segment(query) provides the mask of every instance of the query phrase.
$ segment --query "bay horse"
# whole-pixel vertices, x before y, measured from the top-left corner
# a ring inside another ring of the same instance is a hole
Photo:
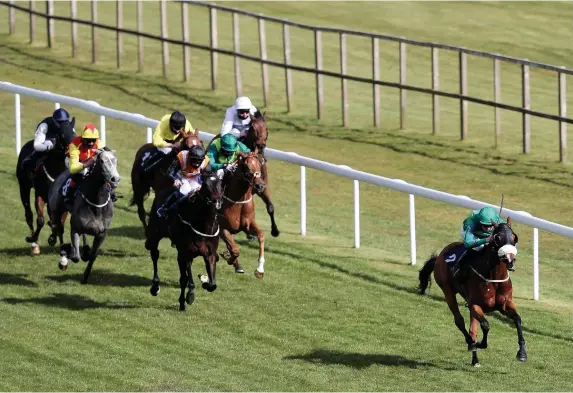
[[[497,311],[513,320],[517,330],[519,348],[516,358],[524,362],[527,358],[521,320],[512,297],[512,284],[508,271],[514,271],[514,264],[516,260],[517,250],[515,245],[519,239],[511,228],[511,218],[508,218],[507,223],[493,223],[494,227],[493,241],[482,250],[479,254],[471,250],[467,251],[466,257],[471,259],[464,262],[469,264],[469,274],[466,280],[460,283],[452,274],[447,262],[454,262],[465,251],[463,243],[458,242],[452,243],[445,247],[438,256],[434,255],[424,264],[419,273],[419,294],[424,294],[430,282],[430,274],[434,273],[435,280],[442,289],[447,303],[454,317],[455,325],[463,334],[469,349],[472,353],[472,365],[478,368],[480,364],[477,355],[477,349],[487,349],[487,339],[489,331],[489,324],[484,314]],[[461,294],[467,302],[470,313],[470,331],[466,331],[464,319],[460,312],[456,299],[457,292]],[[483,337],[481,342],[476,342],[478,330],[478,325],[482,327]]]
[[[227,261],[229,265],[233,265],[236,273],[245,273],[238,260],[240,252],[239,248],[235,242],[233,235],[241,231],[257,237],[259,244],[259,253],[258,266],[254,274],[258,278],[264,278],[264,235],[255,220],[255,206],[253,198],[253,192],[263,193],[265,185],[261,172],[261,163],[254,152],[246,154],[240,154],[234,173],[228,173],[225,178],[225,190],[221,212],[221,238],[226,244],[228,254],[221,254]]]
[[[250,150],[256,154],[262,166],[262,178],[265,184],[263,191],[259,191],[255,190],[255,192],[264,202],[266,206],[266,209],[271,221],[271,235],[274,237],[279,237],[280,231],[276,223],[274,213],[275,209],[270,196],[269,183],[267,165],[267,160],[264,154],[268,137],[268,130],[266,112],[261,115],[259,112],[257,115],[250,115],[251,119],[250,127],[245,138],[241,140]],[[220,134],[217,134],[210,143],[214,140],[220,138]],[[249,238],[253,235],[248,234]]]
[[[88,263],[81,283],[86,284],[97,256],[98,251],[107,236],[107,232],[111,225],[114,213],[114,205],[111,199],[110,187],[116,189],[121,179],[117,169],[117,159],[112,151],[106,150],[99,150],[95,158],[95,163],[81,182],[73,199],[70,223],[72,244],[61,246],[59,266],[60,270],[66,270],[68,266],[68,257],[74,262],[78,262],[80,258]],[[53,220],[52,231],[56,234],[63,230],[59,219],[65,211],[64,198],[62,192],[64,187],[69,187],[69,170],[59,175],[49,193],[50,206],[50,213]],[[95,236],[91,249],[86,243],[85,235]],[[80,250],[80,234],[84,239],[84,247]]]
[[[144,228],[147,233],[147,213],[144,207],[144,202],[147,198],[152,190],[156,193],[173,186],[173,181],[170,177],[166,175],[166,172],[178,152],[182,149],[187,149],[195,145],[203,145],[198,136],[198,129],[194,133],[190,133],[182,138],[181,148],[174,148],[170,155],[161,161],[151,173],[146,172],[143,168],[143,163],[152,153],[156,148],[151,142],[144,145],[137,151],[131,172],[132,190],[132,197],[128,205],[129,206],[137,205],[138,216]]]
[[[32,243],[32,254],[40,254],[40,247],[38,243],[38,239],[41,231],[45,223],[44,212],[45,205],[48,203],[48,193],[51,186],[60,173],[66,170],[65,160],[67,147],[75,135],[74,129],[75,121],[74,117],[71,122],[61,124],[60,129],[60,134],[52,142],[55,147],[43,157],[37,160],[36,165],[31,167],[24,167],[23,162],[29,156],[34,153],[34,141],[30,140],[24,145],[19,154],[17,162],[16,175],[18,180],[20,193],[21,202],[24,208],[26,221],[31,233],[25,239],[28,243]],[[33,214],[30,205],[30,192],[32,188],[36,191],[34,196],[36,215],[36,228],[34,231]],[[56,236],[50,236],[48,242],[50,246],[56,245]],[[65,222],[66,217],[64,215],[61,219]]]
[[[216,263],[218,259],[217,252],[219,240],[219,224],[217,218],[217,210],[221,207],[223,193],[222,180],[217,174],[205,171],[201,174],[202,180],[202,185],[200,189],[190,200],[186,200],[179,208],[176,216],[172,216],[162,220],[157,215],[157,210],[165,201],[173,191],[173,189],[164,190],[158,194],[154,200],[150,216],[145,245],[153,262],[154,274],[150,291],[151,295],[157,296],[160,290],[160,282],[157,263],[159,258],[158,244],[162,238],[169,237],[177,249],[178,255],[177,259],[180,272],[180,285],[181,293],[179,298],[180,310],[185,311],[187,302],[190,306],[194,301],[195,297],[194,290],[195,286],[192,275],[191,267],[194,257],[203,256],[207,272],[207,278],[200,276],[203,288],[210,292],[216,291]],[[188,289],[187,295],[184,294],[187,287]]]

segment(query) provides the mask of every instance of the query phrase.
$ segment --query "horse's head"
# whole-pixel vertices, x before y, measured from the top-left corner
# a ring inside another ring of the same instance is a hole
[[[241,154],[239,160],[240,167],[245,181],[246,181],[253,186],[256,193],[261,193],[264,191],[265,185],[261,172],[261,164],[257,157],[255,153],[249,153],[247,154]]]
[[[198,145],[203,147],[203,142],[199,139],[198,134],[198,130],[196,130],[196,134],[192,133],[186,134],[183,139],[182,144],[182,148],[184,149],[188,149],[192,147],[193,146]]]
[[[495,227],[493,235],[493,247],[497,254],[499,261],[505,263],[509,271],[514,271],[514,265],[516,260],[517,250],[515,246],[518,241],[518,236],[513,231],[511,227],[511,218],[508,218],[507,223],[493,223],[494,227]]]
[[[115,189],[119,184],[121,178],[117,170],[117,159],[112,151],[103,150],[98,153],[96,161],[96,166],[101,168],[101,172],[104,179],[111,187]]]
[[[67,121],[61,122],[55,122],[56,126],[57,124],[58,131],[54,145],[57,148],[53,150],[57,150],[65,152],[68,146],[72,139],[76,136],[74,131],[75,121],[75,117],[70,121],[72,122]]]
[[[214,172],[203,172],[201,175],[202,184],[199,193],[200,196],[206,201],[208,205],[215,204],[216,209],[220,209],[222,205],[222,200],[224,192],[223,187],[222,177],[220,177]]]
[[[251,117],[251,126],[248,133],[247,138],[250,144],[256,154],[263,153],[266,146],[268,135],[268,128],[267,123],[266,112],[261,115],[257,116],[250,115]]]

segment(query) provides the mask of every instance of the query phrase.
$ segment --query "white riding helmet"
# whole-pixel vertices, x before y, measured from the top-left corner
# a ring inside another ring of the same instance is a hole
[[[249,98],[245,96],[241,96],[236,99],[235,107],[236,105],[237,110],[250,110],[252,107],[253,106],[250,99]]]

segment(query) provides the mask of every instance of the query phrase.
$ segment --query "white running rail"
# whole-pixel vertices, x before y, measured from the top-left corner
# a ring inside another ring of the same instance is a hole
[[[300,192],[300,231],[302,235],[306,235],[306,167],[326,172],[354,180],[354,221],[355,229],[354,246],[360,248],[359,193],[359,182],[364,182],[391,189],[409,194],[410,237],[411,244],[411,264],[416,265],[415,207],[414,196],[418,196],[466,208],[471,209],[479,209],[485,206],[499,207],[461,195],[455,195],[407,183],[403,180],[388,178],[353,169],[347,166],[334,164],[302,156],[292,152],[285,152],[268,148],[265,151],[268,158],[299,165],[301,169]],[[105,120],[106,116],[147,127],[147,142],[151,142],[152,130],[158,124],[157,120],[148,118],[141,114],[136,114],[104,107],[95,102],[33,89],[6,82],[0,82],[0,90],[15,94],[15,119],[16,153],[19,154],[21,147],[21,115],[20,94],[55,103],[56,109],[61,104],[78,108],[100,115],[100,130],[101,138],[105,143]],[[533,300],[539,300],[538,231],[540,229],[567,237],[573,238],[573,228],[539,218],[523,211],[514,211],[504,207],[502,216],[511,216],[514,221],[533,227]],[[201,140],[209,140],[215,135],[200,131]]]

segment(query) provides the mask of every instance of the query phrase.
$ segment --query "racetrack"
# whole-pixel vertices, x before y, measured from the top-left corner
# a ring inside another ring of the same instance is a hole
[[[352,182],[308,169],[308,238],[298,236],[298,167],[271,161],[270,177],[281,237],[270,238],[268,218],[258,200],[258,217],[267,235],[267,259],[265,279],[257,280],[252,274],[256,266],[256,248],[239,235],[246,275],[237,277],[225,263],[219,263],[217,292],[211,294],[198,289],[196,303],[185,313],[177,312],[178,274],[174,251],[165,240],[161,247],[160,274],[164,285],[158,298],[148,295],[152,271],[135,211],[127,208],[130,163],[138,146],[145,141],[145,130],[108,118],[107,144],[118,151],[122,194],[113,228],[94,267],[91,285],[81,286],[78,281],[85,264],[72,265],[65,274],[57,270],[57,256],[46,246],[47,230],[42,233],[43,256],[31,258],[24,238],[27,233],[14,175],[13,95],[0,94],[0,188],[0,316],[2,355],[0,359],[0,390],[188,390],[359,391],[376,390],[518,390],[523,391],[572,390],[573,341],[571,240],[544,233],[540,235],[541,301],[532,302],[531,255],[531,229],[520,224],[514,227],[520,238],[517,271],[513,274],[516,302],[523,318],[529,361],[523,365],[514,359],[518,344],[514,328],[493,315],[489,349],[480,353],[482,369],[473,370],[461,335],[456,328],[436,285],[424,299],[415,293],[417,269],[429,254],[457,236],[465,210],[417,198],[418,267],[410,267],[406,195],[361,184],[362,249],[352,250]],[[284,115],[279,104],[268,109],[272,120],[270,146],[454,193],[461,193],[496,204],[504,191],[507,206],[572,226],[571,167],[555,164],[556,124],[548,128],[547,144],[534,145],[532,158],[518,155],[520,141],[500,154],[478,140],[461,143],[452,138],[430,138],[428,129],[416,128],[406,131],[362,129],[345,130],[334,126],[325,127],[302,115]],[[177,81],[116,71],[71,60],[63,46],[52,52],[25,45],[25,33],[15,37],[0,36],[0,70],[5,81],[97,101],[104,105],[157,118],[176,107],[186,111],[197,128],[214,131],[220,124],[223,110],[232,100],[233,85],[214,93],[197,86],[182,89]],[[27,141],[38,121],[53,109],[51,104],[22,97],[22,125]],[[96,116],[71,109],[79,124],[98,121]],[[544,62],[542,49],[528,57]],[[509,135],[519,135],[521,125],[517,122]],[[195,274],[203,271],[202,263],[195,263]]]

